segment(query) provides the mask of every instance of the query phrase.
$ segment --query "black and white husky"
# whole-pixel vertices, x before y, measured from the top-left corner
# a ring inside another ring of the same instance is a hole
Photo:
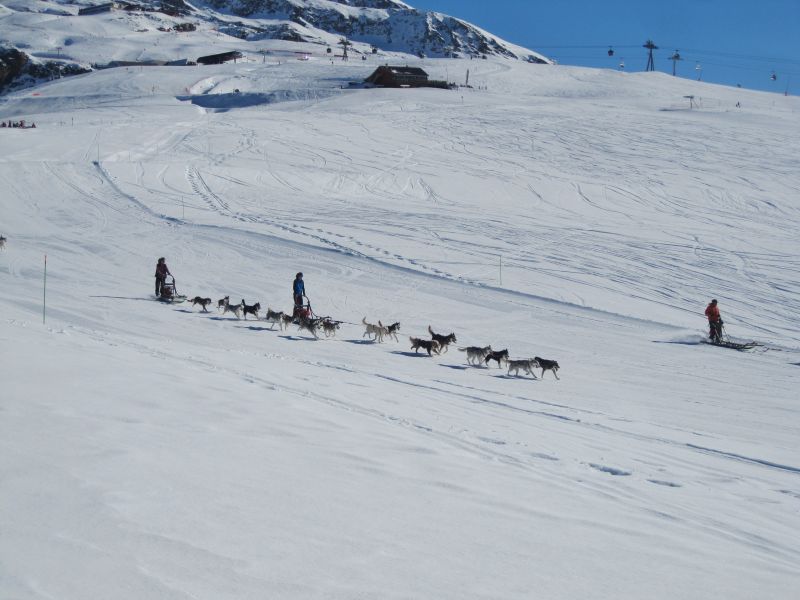
[[[535,359],[542,370],[541,378],[543,378],[545,371],[552,371],[556,379],[559,379],[557,372],[560,368],[558,362],[554,360],[550,360],[537,357]]]
[[[510,375],[513,370],[516,376],[518,376],[520,370],[531,375],[535,380],[537,378],[532,369],[541,367],[537,359],[533,358],[534,359],[514,360],[507,360],[508,368],[508,375]]]
[[[312,334],[315,339],[318,339],[317,331],[321,325],[322,319],[316,318],[300,318],[296,321],[300,331],[305,330]]]
[[[400,330],[400,322],[396,322],[386,327],[387,335],[389,337],[394,337],[395,341],[399,342],[399,338],[398,338],[397,334]]]
[[[484,347],[472,347],[458,348],[459,351],[466,352],[466,359],[468,364],[475,365],[483,363],[488,353],[492,351],[491,345]]]
[[[245,320],[247,319],[247,315],[250,314],[254,316],[258,321],[258,314],[261,308],[260,304],[261,303],[257,302],[253,305],[247,305],[243,298],[241,302],[242,311],[244,315]]]
[[[437,341],[439,345],[440,351],[447,352],[449,344],[454,343],[457,341],[456,337],[454,333],[447,335],[443,335],[434,333],[429,324],[428,330],[433,340]]]
[[[226,301],[226,302],[223,308],[223,316],[228,312],[233,312],[237,319],[241,319],[242,309],[242,304],[237,304],[233,305]]]
[[[0,236],[0,250],[4,250],[6,245],[7,238],[3,236]]]
[[[217,304],[218,311],[226,306],[229,302],[229,296],[227,296],[217,301],[219,302]]]
[[[507,349],[496,351],[493,350],[487,353],[484,359],[484,362],[487,366],[491,360],[496,360],[499,369],[501,367],[501,363],[509,360],[509,353]]]
[[[321,326],[326,337],[333,337],[336,335],[336,331],[340,328],[341,321],[335,321],[327,317],[322,319]]]
[[[435,340],[428,340],[414,337],[410,337],[409,339],[411,343],[411,349],[418,353],[420,348],[426,350],[430,357],[433,353],[440,354],[440,348],[439,343]]]

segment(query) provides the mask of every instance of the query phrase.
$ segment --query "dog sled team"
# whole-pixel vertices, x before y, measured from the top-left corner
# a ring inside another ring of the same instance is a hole
[[[267,308],[263,320],[271,323],[273,330],[276,323],[282,332],[292,324],[311,334],[315,339],[319,339],[319,331],[327,337],[334,337],[344,321],[337,321],[329,317],[319,317],[314,314],[307,297],[302,272],[298,272],[292,284],[293,312],[289,314]],[[490,366],[490,361],[495,361],[499,369],[507,365],[509,375],[519,376],[521,372],[537,379],[534,369],[541,369],[541,379],[548,370],[558,379],[558,362],[538,357],[519,360],[510,359],[508,349],[496,351],[490,346],[457,348],[466,354],[466,362],[473,366]],[[450,345],[458,341],[454,332],[446,335],[435,333],[429,324],[428,331],[430,338],[409,337],[411,348],[417,354],[421,350],[432,356],[447,353]],[[247,320],[248,315],[260,321],[261,306],[259,302],[248,305],[244,298],[238,303],[231,303],[229,295],[217,301],[216,308],[224,314],[231,313],[238,319]],[[385,325],[380,321],[372,324],[363,317],[361,323],[365,328],[363,336],[379,344],[390,338],[399,343],[400,322]],[[165,279],[172,276],[162,256],[156,264],[156,298],[169,300],[174,297],[174,276],[171,285]],[[209,312],[208,307],[214,304],[212,299],[196,296],[190,300],[193,306],[199,306],[203,312]]]

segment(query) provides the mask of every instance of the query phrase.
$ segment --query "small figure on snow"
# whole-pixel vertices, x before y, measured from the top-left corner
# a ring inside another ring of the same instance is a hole
[[[707,316],[709,323],[709,335],[712,343],[720,343],[722,340],[722,329],[723,323],[717,303],[717,299],[712,299],[705,311],[705,315]]]
[[[303,298],[306,298],[303,277],[303,272],[298,272],[293,283],[294,314],[296,315],[299,310],[303,307]]]
[[[173,276],[167,267],[164,256],[158,259],[156,267],[155,277],[156,281],[155,286],[155,294],[157,298],[161,296],[162,289],[168,275]]]

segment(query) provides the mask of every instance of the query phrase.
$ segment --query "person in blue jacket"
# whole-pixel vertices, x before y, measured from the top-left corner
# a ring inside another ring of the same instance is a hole
[[[293,283],[293,290],[294,310],[295,314],[303,305],[303,298],[306,297],[303,276],[303,272],[298,272]]]

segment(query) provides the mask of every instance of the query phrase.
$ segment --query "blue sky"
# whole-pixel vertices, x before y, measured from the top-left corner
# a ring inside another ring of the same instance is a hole
[[[677,49],[683,60],[677,64],[677,76],[723,84],[784,93],[787,89],[793,95],[800,94],[800,0],[437,0],[405,0],[417,9],[438,11],[470,22],[506,40],[540,52],[565,64],[618,69],[623,60],[626,71],[643,71],[647,62],[647,50],[641,47],[650,38],[660,47],[655,53],[656,70],[672,73],[672,63],[669,58]],[[608,46],[614,47],[614,57],[608,57]],[[774,70],[777,79],[770,79]]]

